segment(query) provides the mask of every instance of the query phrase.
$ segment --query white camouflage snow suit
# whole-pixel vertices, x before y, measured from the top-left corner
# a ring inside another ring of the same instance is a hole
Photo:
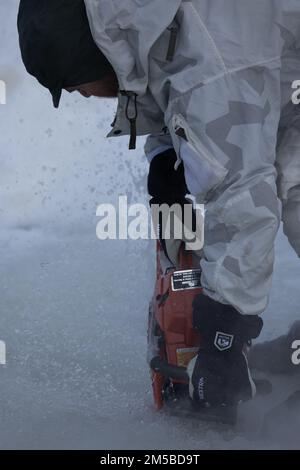
[[[135,135],[149,135],[145,149],[149,158],[169,147],[174,147],[179,158],[184,162],[187,184],[191,193],[197,197],[197,202],[206,204],[206,221],[204,254],[201,264],[203,272],[202,281],[206,294],[218,301],[231,305],[244,314],[259,314],[266,309],[271,283],[274,259],[274,242],[280,222],[282,200],[284,229],[292,245],[300,257],[300,108],[291,103],[292,82],[300,78],[300,0],[85,0],[94,41],[109,60],[117,74],[120,86],[119,105],[111,136],[131,134],[131,146],[134,146]]]

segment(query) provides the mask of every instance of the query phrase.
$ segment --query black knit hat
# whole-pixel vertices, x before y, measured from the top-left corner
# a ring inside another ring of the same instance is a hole
[[[51,92],[54,106],[58,108],[61,95],[63,88],[76,86],[102,79],[113,70],[111,65],[95,43],[92,36],[85,7],[84,0],[21,0],[18,15],[18,27],[20,47],[23,61],[28,73],[36,77],[39,82]]]

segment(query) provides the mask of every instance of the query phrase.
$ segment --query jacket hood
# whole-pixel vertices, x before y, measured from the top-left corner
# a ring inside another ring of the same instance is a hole
[[[63,88],[76,86],[102,79],[112,68],[109,62],[97,46],[92,37],[83,0],[21,0],[19,8],[18,21],[19,42],[23,61],[28,72],[32,75],[45,87],[52,93],[54,107],[58,107]]]
[[[112,65],[118,77],[121,90],[133,91],[139,95],[143,95],[147,89],[149,77],[149,54],[153,45],[173,20],[183,0],[85,0],[87,12],[93,37],[98,46],[106,56]]]

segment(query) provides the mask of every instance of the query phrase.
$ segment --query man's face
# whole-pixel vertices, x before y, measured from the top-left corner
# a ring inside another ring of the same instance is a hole
[[[103,98],[117,98],[118,94],[119,87],[117,78],[115,74],[110,74],[102,80],[95,81],[93,82],[87,83],[73,87],[66,87],[65,90],[71,93],[77,90],[83,97],[88,98],[92,96]]]

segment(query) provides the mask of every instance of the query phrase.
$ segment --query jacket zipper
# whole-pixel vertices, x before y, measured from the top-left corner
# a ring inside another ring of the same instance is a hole
[[[199,158],[202,158],[213,168],[216,175],[220,180],[217,186],[219,186],[228,174],[228,170],[221,165],[216,159],[204,146],[199,139],[195,136],[193,132],[189,127],[184,119],[181,115],[175,115],[173,118],[173,127],[175,134],[186,141],[199,156]],[[213,190],[216,188],[212,188]]]
[[[170,32],[170,39],[167,53],[166,60],[170,62],[172,62],[173,61],[176,49],[177,41],[178,29],[175,27],[169,27],[168,29]]]

